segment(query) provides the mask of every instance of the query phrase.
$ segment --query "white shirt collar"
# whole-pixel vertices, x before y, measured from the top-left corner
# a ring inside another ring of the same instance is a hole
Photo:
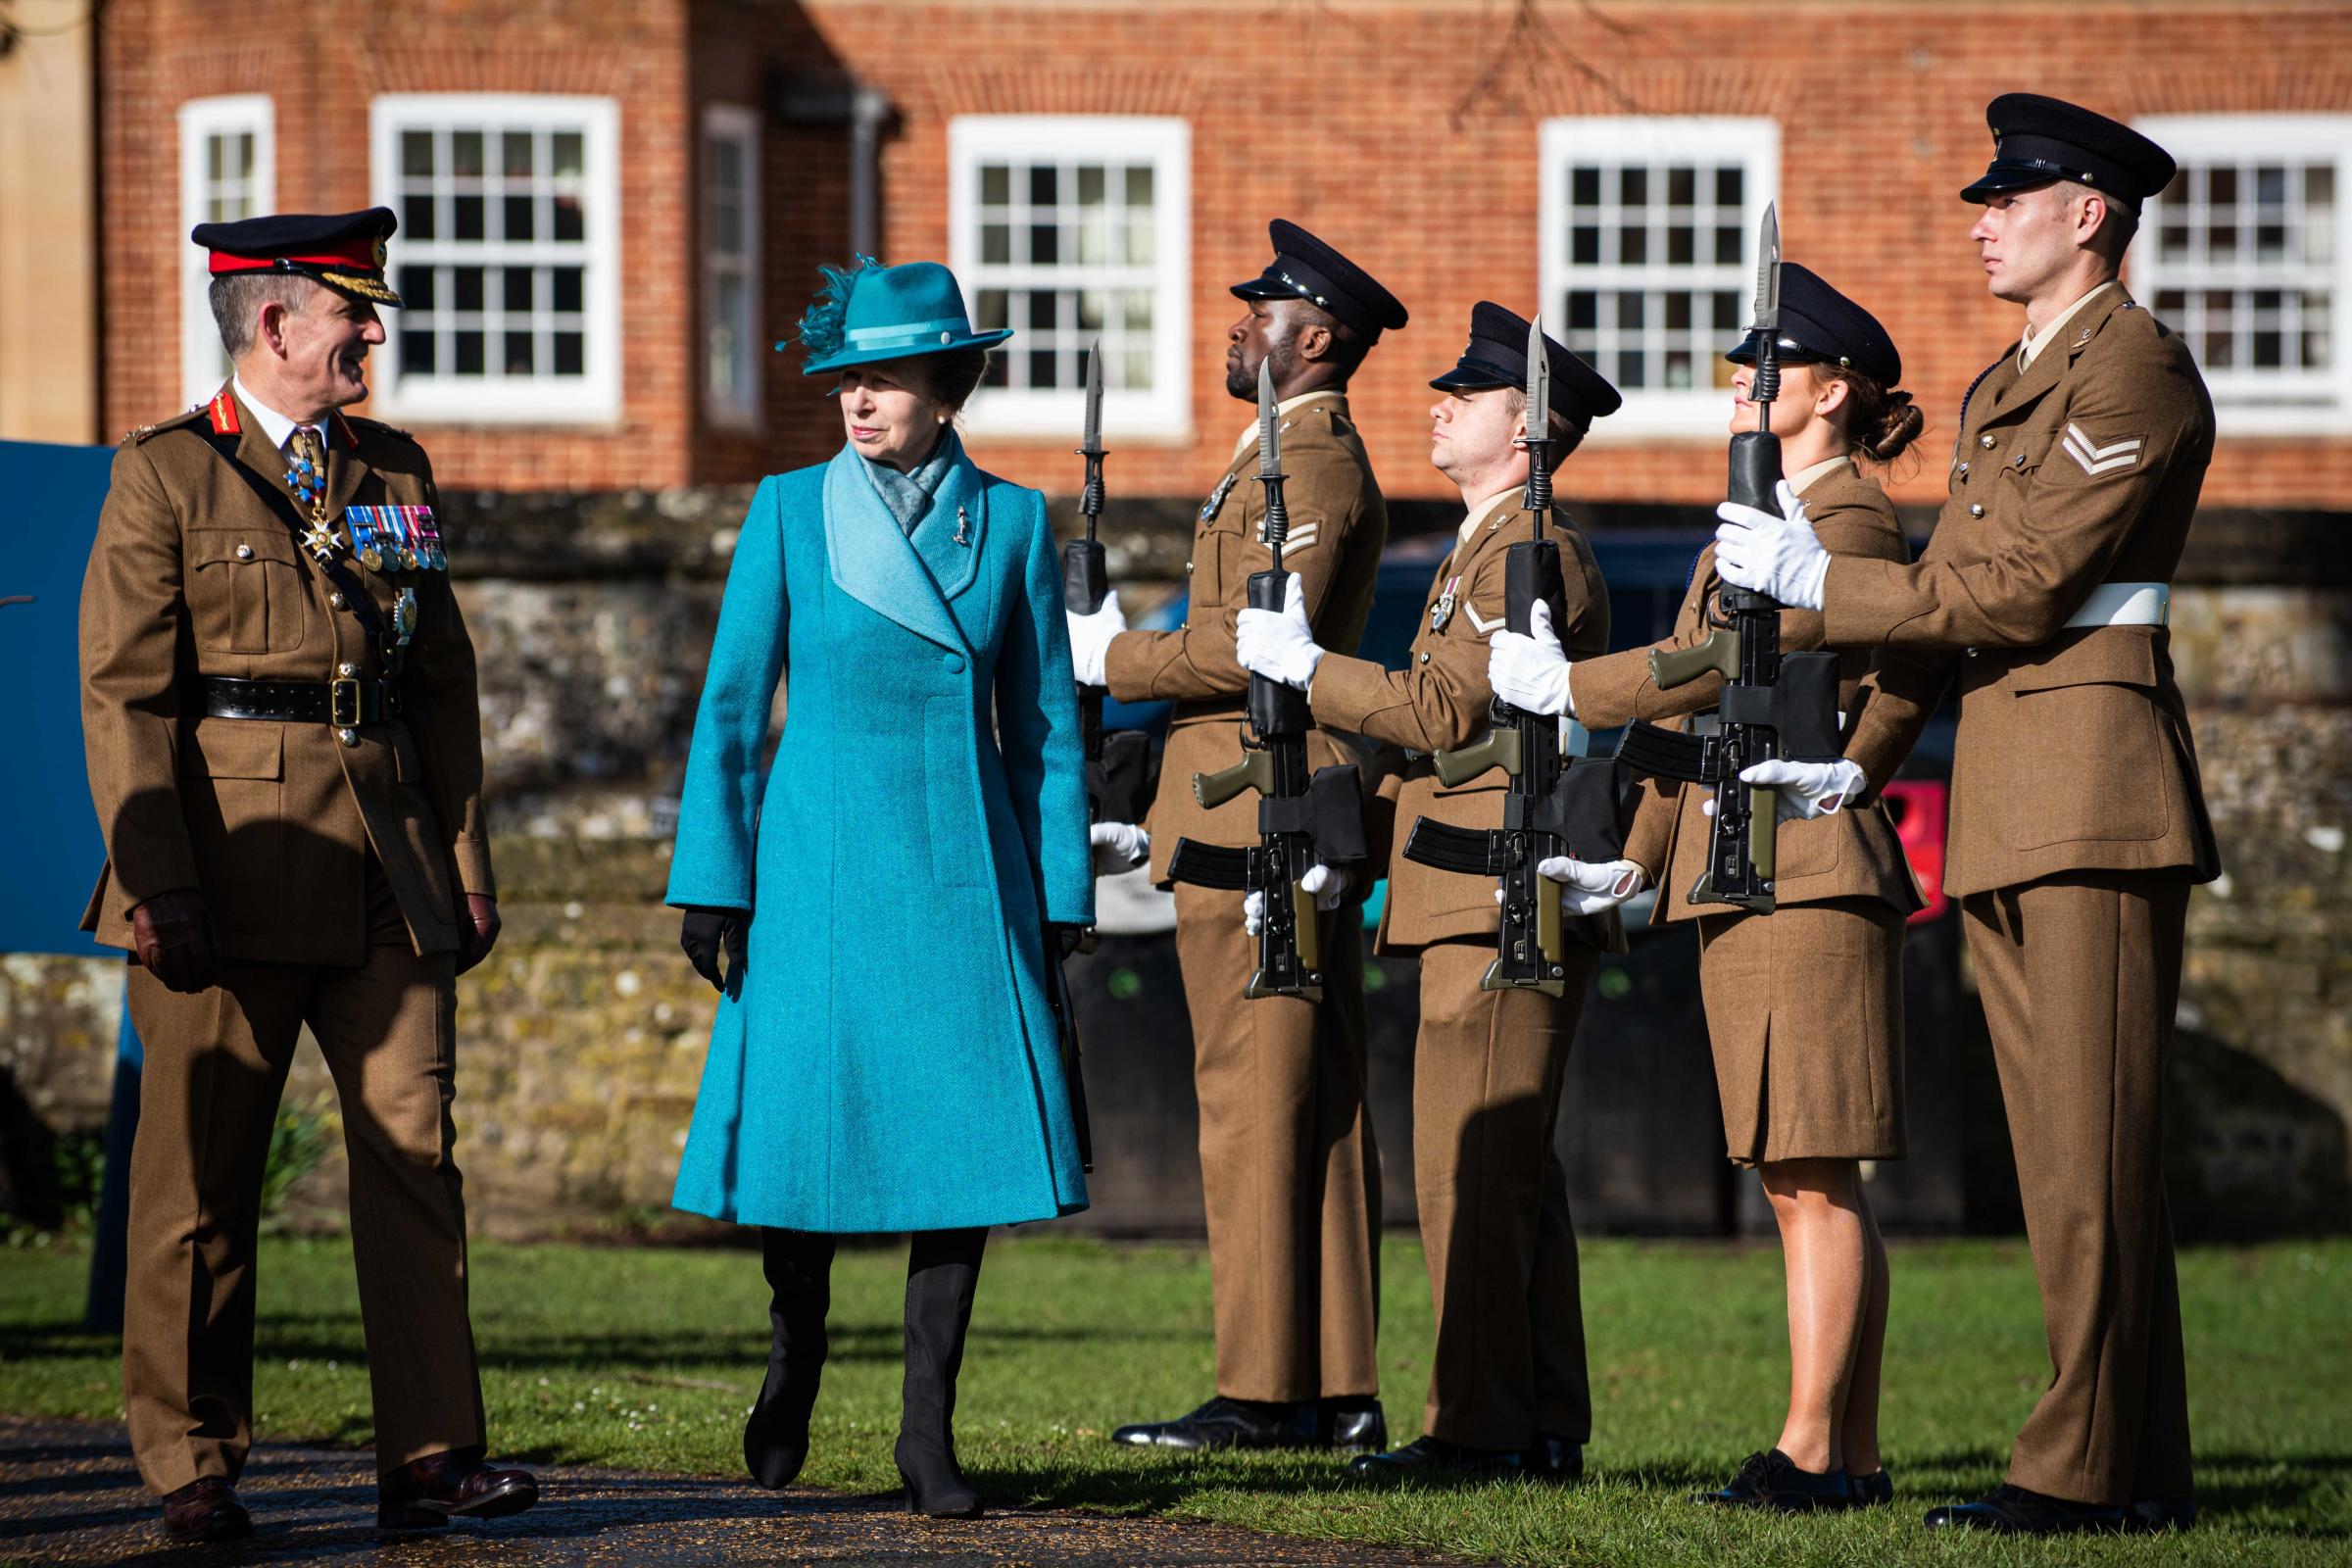
[[[1524,503],[1525,485],[1508,486],[1471,508],[1459,527],[1458,536],[1459,543],[1467,543],[1479,529],[1491,523],[1502,512],[1516,509]]]
[[[257,399],[238,377],[232,376],[232,389],[235,396],[260,422],[264,432],[277,449],[284,451],[300,422],[275,411]],[[318,433],[322,451],[332,444],[332,418],[322,418],[312,425]]]
[[[1801,497],[1810,487],[1840,466],[1850,463],[1850,456],[1839,454],[1809,466],[1788,477],[1788,482],[1793,493]]]
[[[1278,423],[1295,411],[1312,402],[1323,399],[1344,400],[1346,394],[1342,390],[1325,388],[1277,402],[1276,413]],[[1233,461],[1237,461],[1255,444],[1258,433],[1257,419],[1252,418],[1238,438],[1234,448]]]
[[[2056,337],[2062,327],[2088,304],[2108,289],[2121,287],[2118,279],[2109,279],[2082,296],[2036,332],[2029,326],[2021,328],[2020,363],[2021,371],[2029,368],[2043,346]]]

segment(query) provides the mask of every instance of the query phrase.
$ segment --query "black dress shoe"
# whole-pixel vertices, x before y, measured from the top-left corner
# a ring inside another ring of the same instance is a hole
[[[1548,1435],[1539,1435],[1535,1443],[1521,1454],[1521,1471],[1531,1479],[1565,1485],[1581,1480],[1584,1469],[1582,1445],[1576,1441]]]
[[[1894,1495],[1890,1475],[1884,1467],[1867,1475],[1848,1475],[1849,1496],[1847,1506],[1854,1508],[1865,1508],[1890,1504]]]
[[[1928,1529],[1974,1529],[1999,1534],[2051,1535],[2122,1531],[2126,1526],[2125,1510],[2116,1506],[2089,1504],[2054,1497],[2004,1483],[1980,1501],[1942,1505],[1929,1510],[1924,1519]]]
[[[1383,1407],[1377,1398],[1322,1399],[1319,1442],[1341,1451],[1368,1453],[1385,1449],[1389,1440]]]
[[[1349,1473],[1362,1479],[1388,1481],[1450,1481],[1519,1473],[1523,1457],[1519,1450],[1498,1450],[1475,1447],[1426,1435],[1393,1451],[1360,1454],[1348,1463]]]
[[[167,1535],[175,1542],[220,1542],[248,1538],[254,1533],[250,1515],[238,1499],[230,1483],[220,1478],[203,1478],[163,1496],[163,1522]]]
[[[493,1467],[476,1458],[444,1452],[419,1459],[379,1478],[378,1530],[410,1531],[445,1528],[453,1517],[499,1518],[525,1511],[537,1501],[538,1492],[534,1475],[521,1469]]]
[[[1224,1448],[1273,1448],[1318,1446],[1329,1443],[1332,1429],[1317,1401],[1290,1403],[1242,1400],[1217,1396],[1183,1417],[1167,1422],[1131,1424],[1114,1429],[1110,1441],[1129,1446],[1191,1451]]]
[[[2124,1521],[2125,1530],[2134,1533],[2161,1533],[2167,1531],[2183,1531],[2192,1527],[2197,1516],[2197,1503],[2192,1496],[2173,1499],[2148,1499],[2135,1501],[2129,1505]]]
[[[1690,1494],[1688,1500],[1698,1503],[1797,1512],[1847,1506],[1851,1493],[1842,1468],[1820,1474],[1799,1469],[1784,1452],[1776,1448],[1748,1456],[1734,1479],[1722,1489]]]

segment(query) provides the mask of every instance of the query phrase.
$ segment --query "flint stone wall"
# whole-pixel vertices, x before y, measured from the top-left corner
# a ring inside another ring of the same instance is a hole
[[[583,498],[446,497],[463,603],[478,649],[505,935],[492,960],[461,982],[460,1155],[475,1226],[507,1237],[679,1226],[665,1209],[713,1011],[713,995],[678,955],[674,914],[661,907],[676,796],[726,567],[750,488]],[[2194,897],[2174,1075],[2176,1203],[2184,1231],[2344,1228],[2352,1084],[2352,565],[2311,519],[2240,514],[2204,520],[2173,605],[2174,646],[2229,875]],[[0,960],[0,1121],[11,1205],[38,1207],[40,1139],[104,1122],[121,1002],[119,962],[14,956]],[[1105,535],[1114,580],[1180,583],[1192,509],[1176,502],[1124,510],[1120,529]],[[328,1218],[341,1206],[343,1163],[337,1154],[296,1191],[296,1217]],[[332,1105],[322,1063],[306,1044],[288,1087],[289,1102]],[[1648,521],[1642,509],[1590,509],[1596,526]],[[1389,1152],[1393,1180],[1406,1182],[1400,1150]],[[1423,520],[1400,508],[1399,532]]]

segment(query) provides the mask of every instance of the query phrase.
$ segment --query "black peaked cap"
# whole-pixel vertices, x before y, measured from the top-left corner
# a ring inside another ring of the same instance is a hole
[[[1852,368],[1890,389],[1899,383],[1901,372],[1900,353],[1883,325],[1872,315],[1802,265],[1785,262],[1781,268],[1781,320],[1775,356],[1783,362],[1827,362]],[[1755,335],[1753,331],[1725,357],[1735,363],[1750,363],[1755,357]]]
[[[1531,322],[1491,300],[1480,302],[1472,310],[1470,340],[1455,367],[1430,382],[1431,387],[1447,392],[1507,386],[1526,387],[1528,370],[1527,348]],[[1600,372],[1546,334],[1544,339],[1550,371],[1551,409],[1580,430],[1588,429],[1592,419],[1615,412],[1622,404],[1621,394]]]
[[[2015,93],[1996,97],[1987,107],[1986,120],[1995,141],[1994,156],[1985,173],[1960,193],[1963,200],[1981,203],[1989,195],[2064,179],[2082,183],[2113,199],[2120,206],[2136,215],[2142,201],[2161,192],[2175,175],[2176,162],[2161,146],[2128,125],[2079,106],[2038,94]]]
[[[1401,329],[1409,319],[1404,306],[1371,275],[1325,242],[1288,220],[1274,220],[1268,226],[1275,258],[1257,277],[1232,286],[1231,293],[1243,299],[1304,299],[1372,340],[1384,329]]]
[[[210,271],[216,275],[268,270],[301,274],[354,298],[398,306],[402,301],[385,281],[386,241],[397,229],[397,217],[390,208],[378,207],[357,212],[331,215],[282,214],[262,216],[234,221],[199,223],[190,233],[191,242],[211,253]]]

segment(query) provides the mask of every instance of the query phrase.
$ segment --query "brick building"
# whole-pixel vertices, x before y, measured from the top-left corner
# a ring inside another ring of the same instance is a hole
[[[831,412],[791,356],[768,353],[861,226],[886,259],[949,259],[984,319],[1021,328],[970,416],[970,442],[990,467],[1056,492],[1073,489],[1078,357],[1097,335],[1109,350],[1113,494],[1191,496],[1217,470],[1245,413],[1222,390],[1226,286],[1263,265],[1267,217],[1291,216],[1361,259],[1412,308],[1414,323],[1374,352],[1353,400],[1390,494],[1439,498],[1446,487],[1426,465],[1426,377],[1452,361],[1473,300],[1536,305],[1630,394],[1562,480],[1573,499],[1698,503],[1715,496],[1725,410],[1719,354],[1744,319],[1756,214],[1777,199],[1788,250],[1870,305],[1894,330],[1931,435],[1892,475],[1898,500],[1933,501],[1960,393],[2017,324],[1983,289],[1957,190],[1985,161],[1984,100],[2011,88],[2066,95],[2142,123],[2182,158],[2184,176],[2150,216],[2129,276],[2138,295],[2196,341],[2222,408],[2224,441],[2205,496],[2219,508],[2352,509],[2352,9],[2330,4],[2047,6],[1797,0],[1764,11],[1730,4],[1339,0],[429,0],[393,9],[323,0],[111,0],[99,10],[99,181],[104,223],[102,425],[115,431],[201,396],[220,370],[187,228],[214,213],[394,205],[404,216],[393,258],[411,301],[376,368],[376,413],[425,434],[448,481],[489,489],[615,490],[731,481],[823,457],[840,439]]]

